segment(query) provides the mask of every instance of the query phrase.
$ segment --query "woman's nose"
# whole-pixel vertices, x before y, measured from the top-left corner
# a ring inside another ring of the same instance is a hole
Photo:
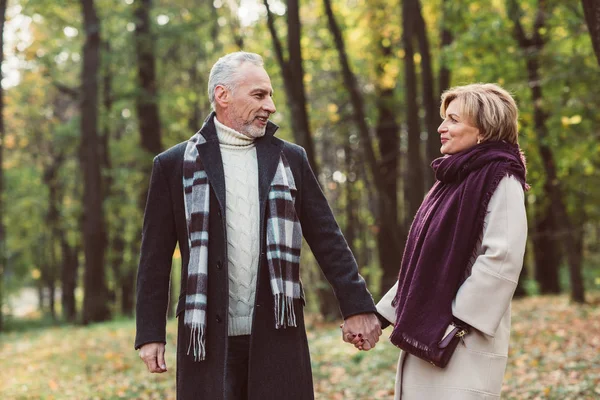
[[[439,126],[437,130],[440,134],[444,131],[446,130],[445,124],[443,121]]]

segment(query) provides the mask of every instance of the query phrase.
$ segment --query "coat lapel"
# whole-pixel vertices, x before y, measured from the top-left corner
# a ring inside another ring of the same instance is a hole
[[[277,128],[273,123],[273,125],[269,124],[266,135],[256,141],[256,147],[258,164],[259,178],[259,199],[261,210],[262,211],[267,200],[270,189],[270,185],[272,181],[278,166],[281,152],[282,142],[278,140],[274,140],[273,134]]]
[[[213,119],[215,114],[214,112],[209,115],[200,131],[206,140],[205,142],[197,144],[197,149],[209,182],[215,193],[221,212],[224,212],[226,203],[225,195],[226,191],[223,165],[220,148]]]

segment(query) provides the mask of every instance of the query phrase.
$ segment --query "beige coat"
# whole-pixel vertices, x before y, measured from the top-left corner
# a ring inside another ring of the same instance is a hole
[[[527,234],[527,223],[524,204],[524,194],[521,184],[513,177],[505,177],[500,183],[488,206],[488,213],[485,219],[482,240],[469,276],[459,289],[452,305],[453,315],[469,324],[474,328],[459,345],[445,369],[438,368],[414,356],[401,351],[396,379],[395,400],[421,400],[434,399],[454,400],[499,399],[507,361],[510,332],[510,305],[522,267]],[[377,304],[378,312],[391,322],[396,321],[395,309],[390,305],[396,292],[397,284]]]

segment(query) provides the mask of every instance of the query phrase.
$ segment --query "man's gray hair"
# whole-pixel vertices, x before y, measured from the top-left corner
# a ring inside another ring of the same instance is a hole
[[[220,58],[213,66],[210,73],[208,83],[208,94],[212,109],[215,110],[215,90],[216,86],[221,85],[233,92],[236,87],[238,79],[238,69],[243,63],[248,62],[261,67],[264,65],[262,57],[258,54],[240,51],[231,53],[230,53]]]

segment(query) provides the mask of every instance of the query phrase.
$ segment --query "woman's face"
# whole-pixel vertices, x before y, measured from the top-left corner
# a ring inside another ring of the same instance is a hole
[[[438,129],[441,140],[441,153],[445,155],[451,155],[467,149],[477,144],[479,136],[479,129],[475,127],[471,121],[462,111],[462,101],[458,99],[451,101],[446,110],[446,117]]]

